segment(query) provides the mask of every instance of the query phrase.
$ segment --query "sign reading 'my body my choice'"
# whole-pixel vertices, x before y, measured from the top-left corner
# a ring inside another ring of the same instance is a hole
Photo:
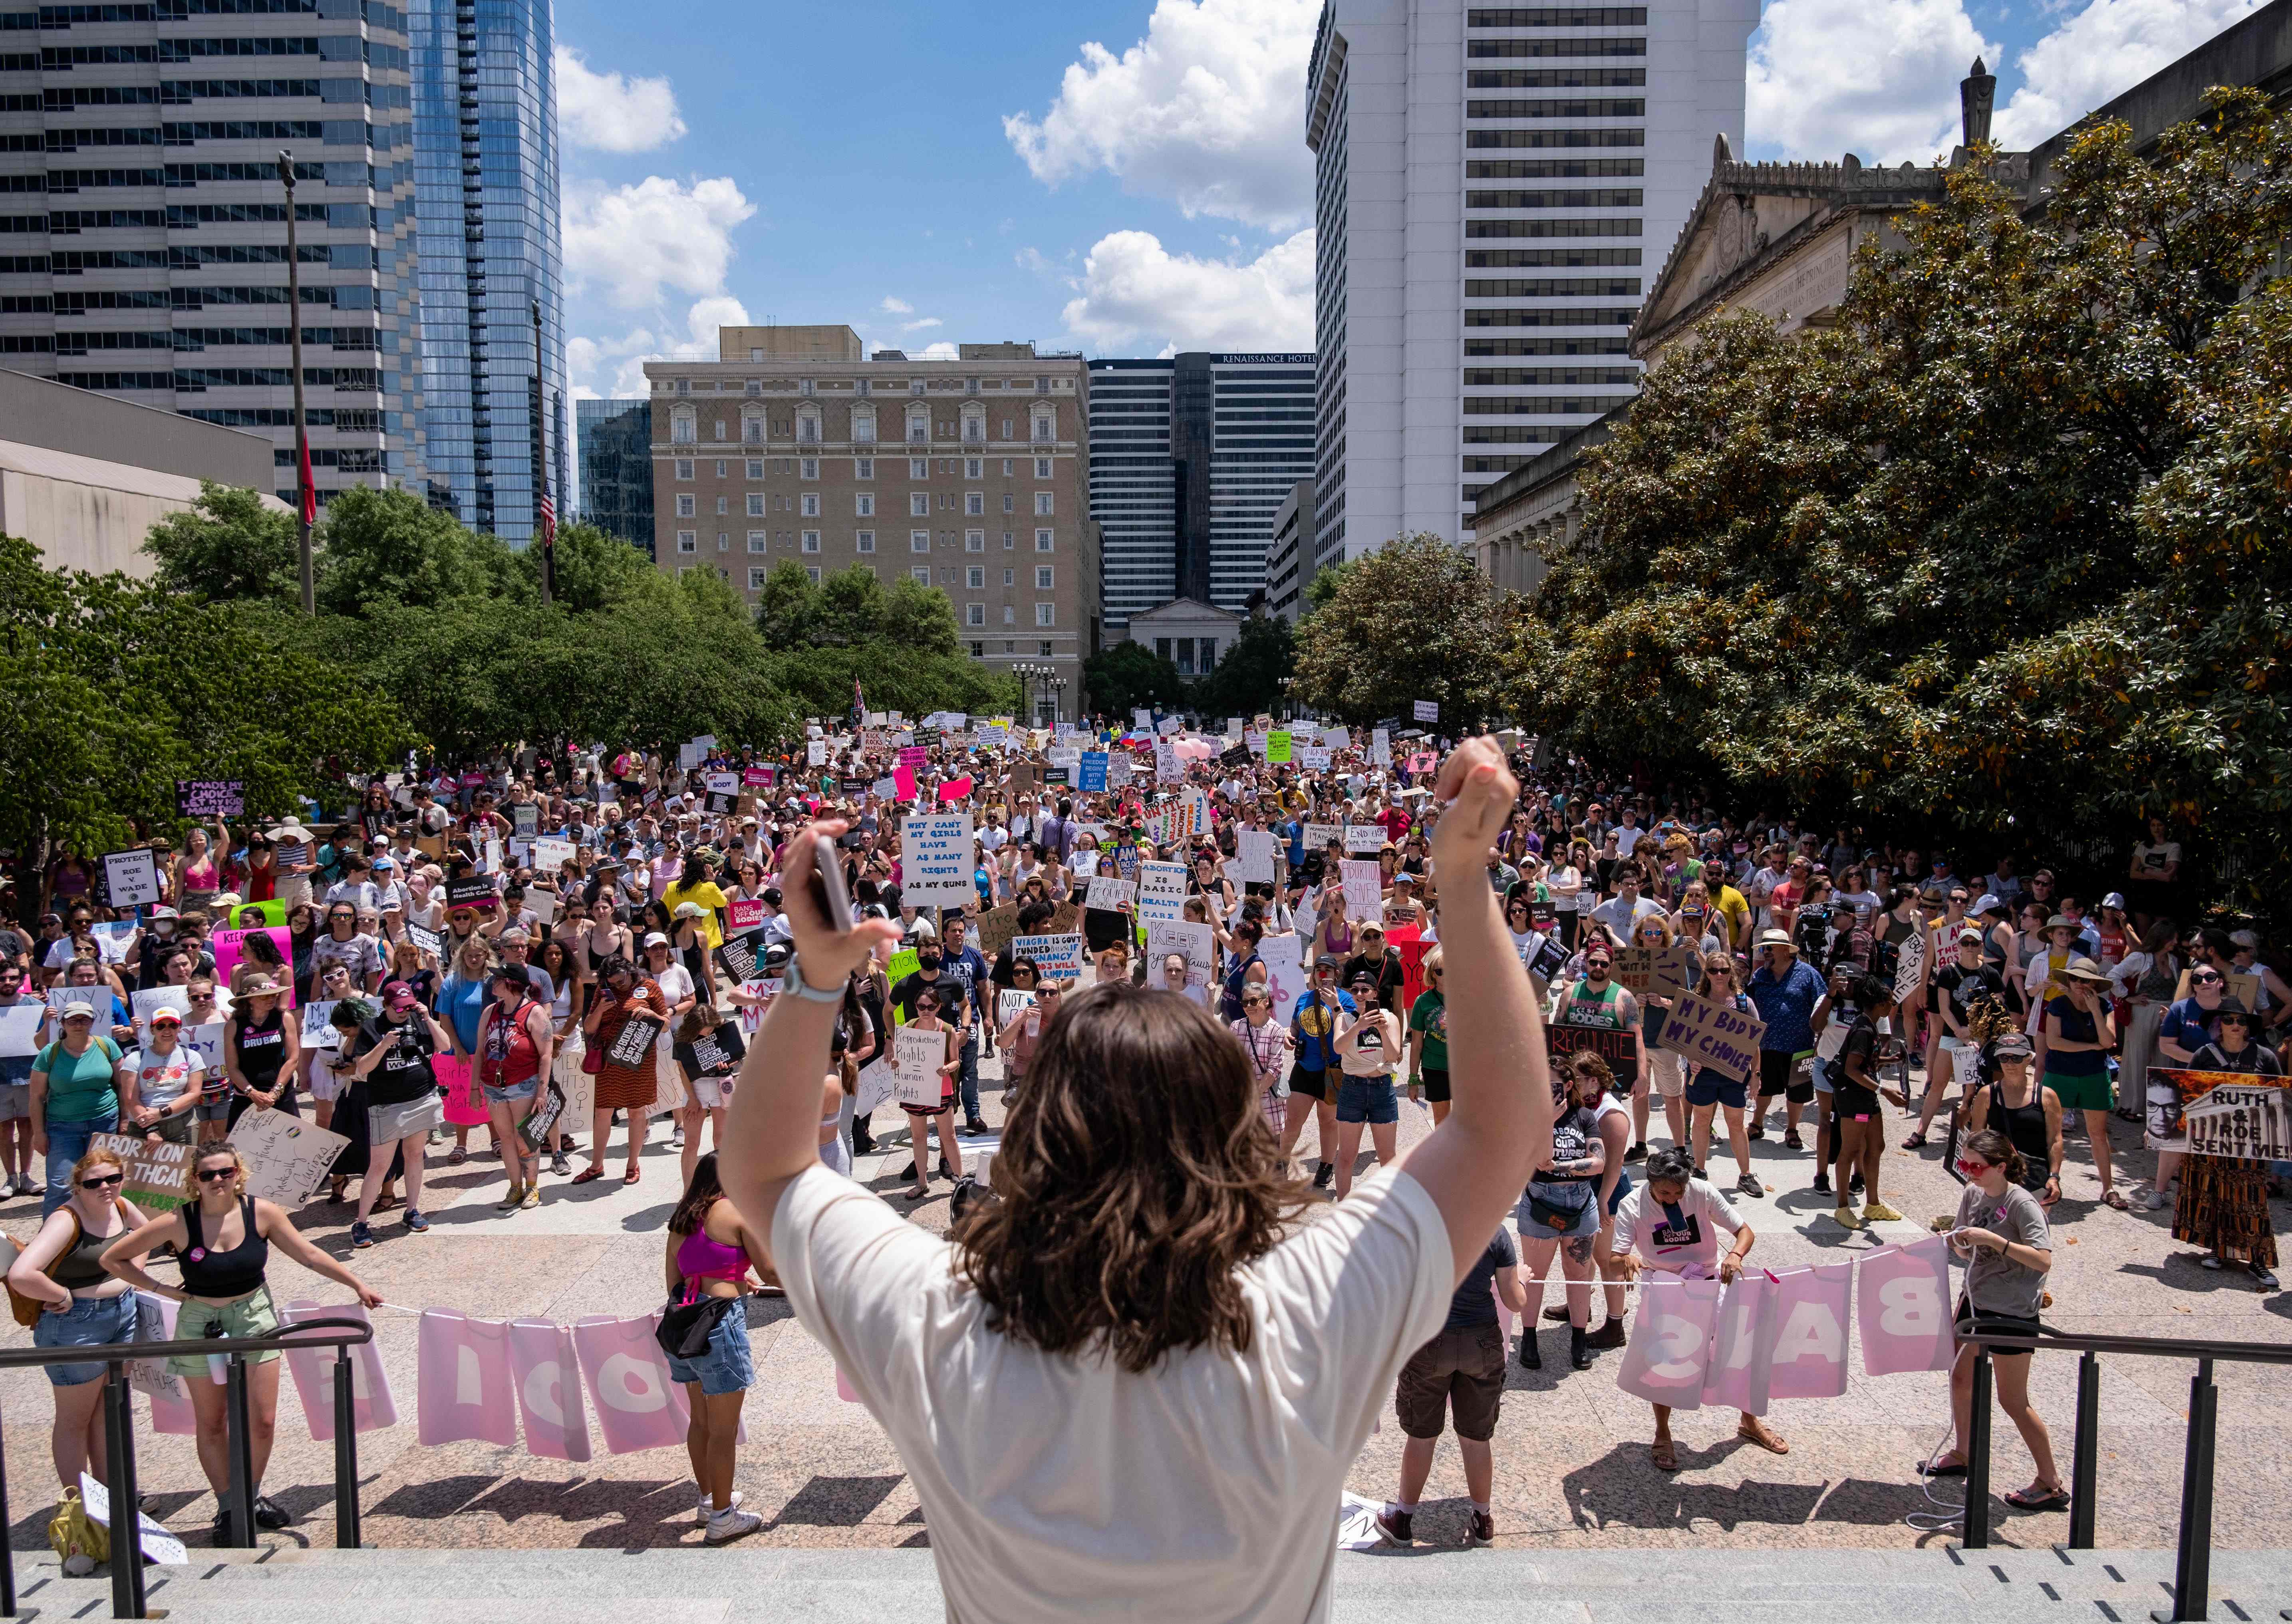
[[[966,812],[908,816],[901,822],[904,900],[916,905],[961,907],[977,896],[972,871],[972,834],[970,815]]]

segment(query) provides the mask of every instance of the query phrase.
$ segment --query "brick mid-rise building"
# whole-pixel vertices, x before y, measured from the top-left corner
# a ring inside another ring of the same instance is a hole
[[[911,360],[892,350],[865,360],[860,337],[847,326],[721,328],[718,360],[648,362],[653,411],[655,561],[664,571],[714,569],[753,603],[773,566],[793,562],[819,579],[859,563],[889,585],[906,576],[947,592],[971,655],[993,669],[1049,666],[1067,680],[1062,689],[1035,682],[1030,701],[1071,718],[1082,691],[1081,661],[1099,648],[1099,545],[1087,513],[1086,372],[1079,354],[1037,355],[1030,343],[961,344],[956,359]]]

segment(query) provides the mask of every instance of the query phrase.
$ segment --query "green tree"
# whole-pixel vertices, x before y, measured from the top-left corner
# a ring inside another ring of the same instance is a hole
[[[1336,574],[1322,601],[1296,629],[1293,699],[1353,725],[1393,716],[1408,719],[1417,699],[1439,702],[1442,727],[1452,729],[1485,719],[1497,707],[1502,683],[1503,626],[1513,611],[1509,602],[1495,596],[1470,555],[1437,535],[1420,531],[1400,537],[1336,572],[1318,572],[1313,587]]]
[[[962,654],[961,636],[952,601],[943,589],[925,586],[908,578],[896,581],[885,594],[881,637],[895,646],[951,658]]]
[[[554,602],[575,615],[595,613],[663,586],[666,583],[651,559],[625,540],[590,524],[577,523],[561,529],[555,544],[553,594]],[[512,554],[518,595],[537,599],[541,549],[534,545]]]
[[[1246,718],[1277,708],[1285,697],[1282,682],[1293,675],[1295,654],[1293,628],[1287,620],[1255,614],[1243,620],[1236,642],[1208,675],[1193,685],[1192,702],[1202,713],[1217,717],[1239,715]]]
[[[496,538],[470,531],[450,514],[432,508],[410,491],[356,487],[338,493],[328,504],[321,524],[323,541],[316,596],[320,609],[335,614],[353,614],[386,602],[431,609],[459,598],[488,595],[505,589],[515,572],[508,549]]]
[[[259,492],[202,480],[200,495],[190,510],[167,515],[149,530],[142,549],[157,562],[156,582],[164,591],[215,601],[244,600],[289,604],[299,601],[299,525],[292,513],[266,507]]]
[[[1125,640],[1085,658],[1083,668],[1085,696],[1090,708],[1124,723],[1134,708],[1176,709],[1188,703],[1188,688],[1173,661],[1134,640]]]

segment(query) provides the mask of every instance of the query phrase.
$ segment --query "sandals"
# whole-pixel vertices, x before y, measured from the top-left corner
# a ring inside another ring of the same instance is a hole
[[[625,1184],[634,1184],[641,1181],[641,1167],[630,1166],[625,1169],[622,1182]]]
[[[1739,1426],[1737,1436],[1778,1456],[1789,1453],[1789,1443],[1755,1418],[1745,1418]]]
[[[601,1168],[593,1163],[572,1178],[571,1183],[577,1185],[596,1181],[602,1177]]]
[[[1657,1470],[1664,1472],[1675,1472],[1679,1469],[1674,1442],[1668,1439],[1656,1441],[1651,1446],[1651,1461]]]
[[[1925,1148],[1928,1143],[1927,1134],[1922,1130],[1907,1136],[1901,1143],[1900,1147],[1906,1151]]]
[[[2057,1486],[2033,1493],[2028,1490],[2014,1491],[2001,1497],[2007,1505],[2026,1512],[2051,1512],[2069,1509],[2072,1499],[2066,1490]]]
[[[1921,1475],[1932,1478],[1961,1477],[1966,1475],[1967,1467],[1962,1460],[1945,1463],[1928,1459],[1918,1464],[1917,1469]]]
[[[2128,1209],[2128,1201],[2121,1192],[2112,1187],[2102,1195],[2102,1203],[2116,1210],[2124,1211]]]
[[[910,1201],[919,1201],[929,1198],[932,1191],[926,1187],[920,1189],[913,1189],[905,1192],[905,1199]]]

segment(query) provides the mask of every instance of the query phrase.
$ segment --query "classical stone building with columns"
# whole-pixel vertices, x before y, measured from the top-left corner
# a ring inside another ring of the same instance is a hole
[[[1612,426],[1626,419],[1632,408],[1627,404],[1575,431],[1534,460],[1481,492],[1476,510],[1474,547],[1481,570],[1495,589],[1530,592],[1542,581],[1550,551],[1579,533],[1582,523],[1577,472],[1580,454],[1609,439]]]

